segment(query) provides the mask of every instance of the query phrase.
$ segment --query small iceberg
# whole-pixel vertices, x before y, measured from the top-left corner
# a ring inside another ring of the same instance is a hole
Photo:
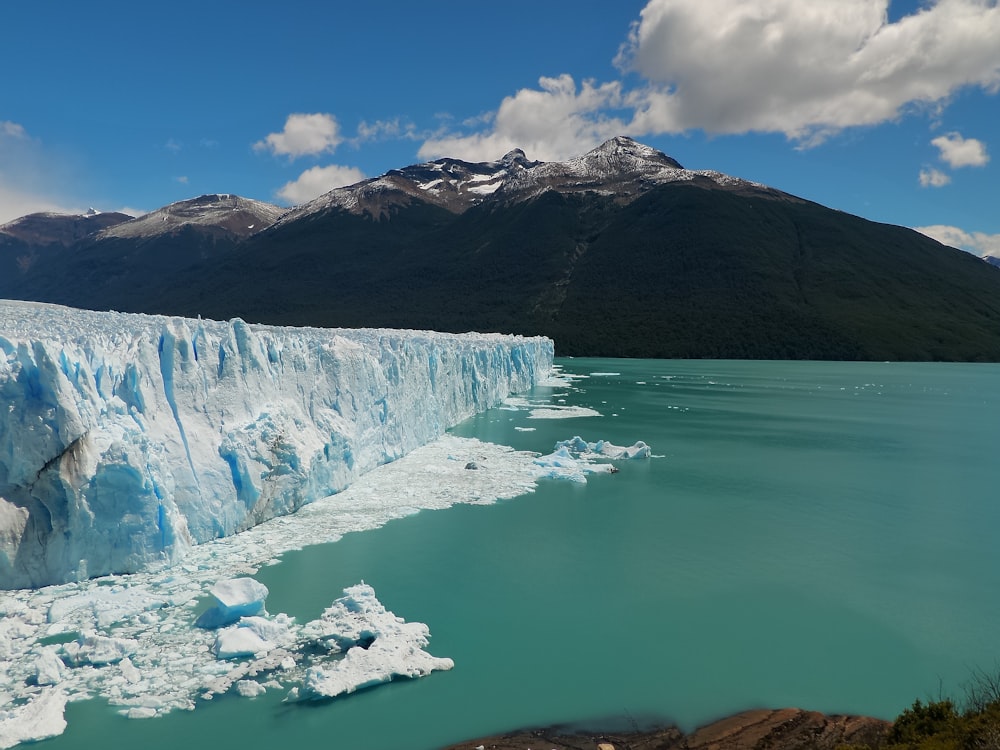
[[[251,577],[218,581],[209,591],[217,601],[216,605],[202,613],[194,623],[198,628],[215,629],[237,622],[240,618],[254,616],[264,612],[264,603],[269,592],[268,588]]]
[[[390,681],[397,677],[414,678],[427,675],[434,671],[453,669],[454,663],[452,659],[435,657],[425,651],[430,636],[428,626],[422,623],[408,623],[387,610],[377,599],[373,588],[363,582],[344,590],[344,596],[335,601],[320,618],[302,627],[313,643],[334,653],[344,652],[343,658],[309,668],[301,689],[295,688],[288,694],[291,700],[331,698]]]

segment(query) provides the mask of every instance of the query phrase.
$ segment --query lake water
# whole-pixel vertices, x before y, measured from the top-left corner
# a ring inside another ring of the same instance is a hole
[[[346,587],[365,579],[387,607],[406,619],[430,625],[432,654],[454,658],[456,669],[315,705],[284,705],[277,691],[253,700],[229,696],[154,720],[125,720],[100,700],[68,705],[69,730],[44,748],[94,748],[132,743],[147,748],[234,746],[250,748],[331,746],[367,750],[427,750],[467,738],[525,726],[569,723],[610,726],[671,720],[686,728],[747,708],[789,706],[892,717],[915,699],[960,692],[972,669],[1000,666],[1000,460],[1000,365],[678,361],[572,359],[559,362],[568,374],[589,375],[562,389],[540,388],[530,396],[594,409],[602,416],[567,419],[530,419],[530,410],[494,410],[457,427],[454,433],[547,453],[556,441],[577,435],[627,446],[641,439],[652,445],[654,458],[620,463],[618,474],[592,476],[586,485],[545,480],[535,493],[489,506],[461,506],[400,518],[377,530],[349,534],[338,542],[291,552],[255,576],[269,587],[268,610],[312,620]]]

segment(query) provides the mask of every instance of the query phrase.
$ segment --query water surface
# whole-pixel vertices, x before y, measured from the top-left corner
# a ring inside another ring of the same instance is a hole
[[[536,493],[490,506],[462,506],[410,516],[336,542],[289,553],[256,576],[271,589],[267,609],[313,620],[347,586],[365,579],[389,610],[431,626],[431,653],[455,659],[456,669],[311,706],[282,704],[277,690],[255,700],[227,697],[150,721],[127,721],[98,700],[67,707],[68,733],[45,744],[53,748],[94,748],[133,742],[150,748],[231,744],[246,747],[430,748],[506,729],[563,722],[604,725],[671,719],[686,729],[743,708],[788,706],[891,717],[916,699],[959,690],[973,668],[993,669],[1000,659],[996,636],[1000,615],[1000,548],[994,540],[1000,524],[1000,464],[994,459],[1000,438],[1000,365],[677,361],[574,359],[560,362],[569,374],[590,375],[563,389],[538,388],[530,397],[596,409],[602,417],[532,420],[529,410],[493,410],[456,428],[453,432],[540,452],[573,435],[625,444],[645,440],[657,458],[623,463],[618,474],[593,476],[586,485],[546,480]]]

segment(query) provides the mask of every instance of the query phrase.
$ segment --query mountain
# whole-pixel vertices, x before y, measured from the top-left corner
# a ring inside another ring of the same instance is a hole
[[[133,218],[123,213],[104,213],[91,209],[84,214],[70,215],[47,212],[29,214],[0,226],[0,278],[13,280],[30,271],[33,266],[46,266],[51,257],[59,255],[62,251],[87,237]]]
[[[141,246],[155,238],[92,237],[75,248],[91,264],[73,277],[53,272],[43,280],[0,289],[0,294],[81,306],[301,325],[497,331],[551,336],[560,355],[672,357],[1000,361],[1000,269],[906,228],[871,222],[754,182],[711,171],[688,170],[665,154],[626,138],[615,138],[582,156],[563,162],[532,162],[518,149],[493,162],[471,163],[449,158],[407,167],[329,193],[261,224],[267,228],[206,249],[204,235],[170,240],[170,255],[142,256]],[[107,231],[120,234],[133,221]]]
[[[200,269],[207,269],[254,233],[271,225],[287,210],[271,204],[227,194],[212,194],[177,202],[136,218],[120,216],[126,219],[107,223],[96,231],[86,233],[64,246],[51,246],[45,255],[47,263],[19,263],[0,280],[0,296],[54,302],[90,309],[117,309],[138,311],[147,295],[158,295],[160,288],[187,273],[197,274]]]

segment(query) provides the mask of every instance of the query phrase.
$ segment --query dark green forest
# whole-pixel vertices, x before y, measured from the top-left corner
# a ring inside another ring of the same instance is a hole
[[[459,214],[412,199],[377,219],[336,208],[277,225],[246,240],[188,230],[143,241],[86,242],[36,263],[30,273],[9,272],[0,295],[92,308],[312,326],[425,328],[454,332],[474,330],[550,336],[559,355],[623,357],[1000,361],[1000,270],[971,255],[944,246],[912,230],[866,220],[773,191],[711,189],[701,184],[671,183],[655,187],[624,206],[611,195],[548,191],[528,201],[484,202]]]

